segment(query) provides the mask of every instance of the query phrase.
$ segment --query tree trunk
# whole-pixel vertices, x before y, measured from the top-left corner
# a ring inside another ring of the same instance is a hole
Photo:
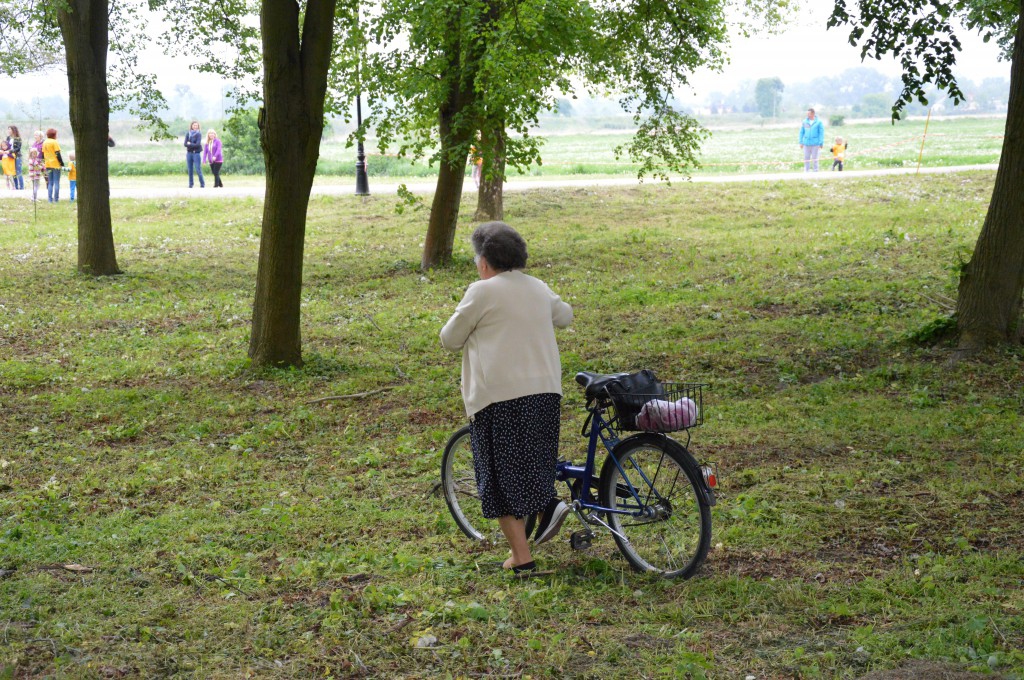
[[[472,68],[461,63],[461,50],[457,45],[446,54],[449,61],[447,97],[439,112],[440,164],[435,194],[433,199],[421,263],[423,270],[450,263],[461,203],[463,184],[465,179],[466,149],[473,133],[472,125],[467,122],[468,116],[463,114],[473,106]]]
[[[478,221],[497,220],[503,220],[503,186],[505,179],[505,136],[504,121],[493,125],[484,125],[481,131],[481,146],[485,149],[493,149],[493,157],[484,159],[483,170],[478,195],[477,209],[473,219]]]
[[[108,41],[108,0],[70,0],[65,8],[58,11],[58,23],[64,43],[68,74],[70,119],[76,150],[78,209],[78,272],[96,276],[120,274],[116,261],[109,198],[108,153],[109,98],[106,78]],[[62,153],[65,164],[69,163],[68,157]]]
[[[960,351],[970,354],[989,345],[1020,341],[1022,293],[1024,289],[1024,200],[1024,156],[1020,152],[1024,139],[1024,11],[1018,18],[1011,69],[1010,86],[1004,141],[993,193],[983,227],[971,258],[960,277],[957,311]]]
[[[444,134],[445,125],[442,125],[441,144],[441,162],[426,235],[421,263],[421,268],[426,270],[439,265],[448,264],[451,260],[465,177],[465,161],[460,162],[456,159],[450,159],[453,147],[457,148],[470,140],[468,132],[460,140]]]
[[[336,0],[309,0],[303,20],[298,3],[293,0],[262,0],[261,29],[264,54],[264,107],[260,116],[260,134],[267,171],[264,209],[249,355],[256,366],[301,366],[300,310],[306,216],[323,127],[324,101],[332,43]]]

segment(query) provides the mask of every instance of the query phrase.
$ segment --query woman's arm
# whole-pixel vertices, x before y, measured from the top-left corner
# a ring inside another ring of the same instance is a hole
[[[454,351],[461,350],[478,324],[481,305],[477,295],[474,291],[475,286],[471,284],[462,300],[449,320],[440,331],[440,339],[442,346],[446,349]]]
[[[575,317],[571,306],[565,302],[555,293],[549,287],[548,290],[550,296],[551,310],[553,325],[558,328],[564,328],[570,325]]]

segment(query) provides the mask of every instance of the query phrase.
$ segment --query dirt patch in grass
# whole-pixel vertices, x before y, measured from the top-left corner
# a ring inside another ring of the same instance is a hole
[[[807,561],[804,556],[776,551],[757,552],[738,549],[717,549],[710,552],[703,568],[704,572],[717,576],[727,576],[757,580],[774,579],[806,579],[809,573],[812,578],[816,572],[809,572]]]

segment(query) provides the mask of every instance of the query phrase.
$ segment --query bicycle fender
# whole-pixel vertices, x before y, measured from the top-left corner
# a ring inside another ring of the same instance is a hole
[[[674,440],[673,441],[678,447],[683,450],[683,458],[692,466],[692,470],[696,473],[697,479],[700,483],[700,491],[703,492],[703,496],[708,506],[713,508],[718,504],[718,500],[712,487],[708,485],[708,480],[703,477],[703,470],[700,469],[700,465],[687,448],[682,444]]]
[[[708,507],[714,507],[718,502],[713,490],[708,485],[700,465],[686,447],[672,440],[673,444],[678,447],[687,463],[695,474],[699,482],[698,486],[702,493],[702,500]]]

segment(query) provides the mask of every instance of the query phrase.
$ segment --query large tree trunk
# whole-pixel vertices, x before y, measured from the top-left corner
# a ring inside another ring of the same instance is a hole
[[[99,276],[118,274],[109,201],[108,154],[109,98],[106,77],[108,42],[108,0],[70,0],[65,8],[58,11],[58,23],[64,43],[68,74],[70,119],[75,143],[76,163],[78,170],[78,270],[82,273]],[[65,163],[69,162],[66,150],[63,155]]]
[[[1022,292],[1024,288],[1024,156],[1020,151],[1024,142],[1024,12],[1018,19],[1011,69],[1010,86],[1004,141],[993,193],[984,224],[970,261],[964,269],[960,279],[957,312],[960,351],[970,353],[989,345],[1020,341]]]
[[[484,157],[482,177],[479,188],[477,207],[474,219],[478,221],[495,220],[503,220],[503,186],[505,179],[505,136],[504,121],[491,125],[484,125],[481,131],[481,146],[485,149],[492,149],[493,157]]]
[[[309,0],[300,29],[300,7],[294,0],[263,0],[261,14],[261,28],[264,56],[264,109],[260,115],[261,142],[266,163],[267,180],[249,355],[256,366],[301,366],[300,314],[305,228],[308,203],[318,158],[322,132],[326,83],[332,45],[336,0]]]

